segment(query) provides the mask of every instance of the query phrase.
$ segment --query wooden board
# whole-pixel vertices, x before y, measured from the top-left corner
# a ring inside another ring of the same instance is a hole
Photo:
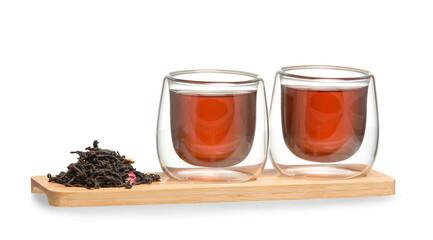
[[[225,184],[191,183],[183,183],[170,180],[162,173],[160,173],[162,181],[148,185],[136,185],[132,189],[118,188],[107,188],[92,190],[75,187],[66,187],[60,184],[49,182],[47,176],[31,176],[31,192],[36,193],[46,194],[50,205],[60,207],[104,206],[125,205],[166,204],[191,203],[224,202],[281,200],[306,199],[331,198],[360,197],[393,195],[395,191],[395,179],[376,171],[372,170],[364,177],[344,180],[317,180],[297,179],[281,176],[273,170],[266,168],[257,180],[243,183]]]

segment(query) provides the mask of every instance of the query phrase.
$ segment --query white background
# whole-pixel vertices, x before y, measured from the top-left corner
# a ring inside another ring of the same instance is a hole
[[[0,238],[69,239],[135,238],[140,239],[248,239],[252,238],[271,239],[392,239],[398,237],[406,239],[432,239],[432,206],[433,136],[432,123],[433,13],[428,1],[213,1],[27,1],[0,2],[0,131],[1,225]],[[374,168],[397,179],[396,195],[390,197],[259,202],[80,208],[56,208],[48,206],[45,196],[30,194],[30,176],[64,171],[69,163],[76,161],[76,156],[68,154],[72,150],[81,150],[90,145],[94,139],[99,139],[101,147],[117,150],[136,161],[134,165],[140,171],[160,171],[155,144],[157,113],[163,76],[170,71],[199,68],[216,68],[249,71],[264,77],[268,95],[270,101],[274,74],[279,67],[301,64],[327,64],[362,68],[371,71],[376,76],[380,123],[380,138],[379,151]]]

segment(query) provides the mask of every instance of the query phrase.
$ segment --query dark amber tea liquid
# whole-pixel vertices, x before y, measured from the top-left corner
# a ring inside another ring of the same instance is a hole
[[[251,149],[253,142],[255,133],[256,105],[256,91],[232,94],[230,93],[218,93],[200,94],[192,92],[176,91],[170,90],[170,98],[171,130],[173,146],[178,156],[188,163],[199,166],[208,167],[227,167],[235,165],[239,163],[247,157]]]
[[[321,90],[305,89],[282,86],[282,103],[281,103],[283,135],[287,146],[293,154],[303,159],[316,162],[336,162],[344,160],[352,156],[360,147],[363,141],[366,123],[366,115],[367,93],[368,86],[355,89]]]

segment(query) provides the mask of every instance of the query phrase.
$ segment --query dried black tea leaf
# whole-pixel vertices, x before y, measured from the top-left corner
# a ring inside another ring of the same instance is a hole
[[[161,177],[157,174],[147,174],[137,171],[132,166],[133,161],[119,154],[119,152],[106,149],[99,148],[98,144],[99,144],[98,140],[93,140],[93,147],[87,147],[84,152],[82,151],[74,151],[70,153],[78,154],[78,159],[77,163],[71,163],[68,167],[68,172],[61,172],[55,176],[48,174],[49,182],[54,182],[62,184],[66,186],[83,187],[90,189],[95,189],[107,187],[119,187],[132,188],[132,186],[142,184],[149,184],[153,182],[159,182]]]

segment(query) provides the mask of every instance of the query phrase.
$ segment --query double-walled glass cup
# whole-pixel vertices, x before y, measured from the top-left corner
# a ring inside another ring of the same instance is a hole
[[[258,75],[245,72],[225,70],[189,70],[173,72],[167,75],[164,80],[159,111],[157,134],[157,150],[162,169],[172,179],[183,181],[216,182],[241,182],[255,179],[262,171],[267,157],[268,145],[268,121],[266,101],[263,81]]]
[[[270,157],[275,168],[284,175],[295,177],[314,178],[350,178],[364,175],[371,168],[376,156],[378,141],[378,118],[374,77],[370,72],[364,70],[344,67],[311,65],[313,66],[302,66],[286,67],[277,72],[275,81],[270,114]]]

